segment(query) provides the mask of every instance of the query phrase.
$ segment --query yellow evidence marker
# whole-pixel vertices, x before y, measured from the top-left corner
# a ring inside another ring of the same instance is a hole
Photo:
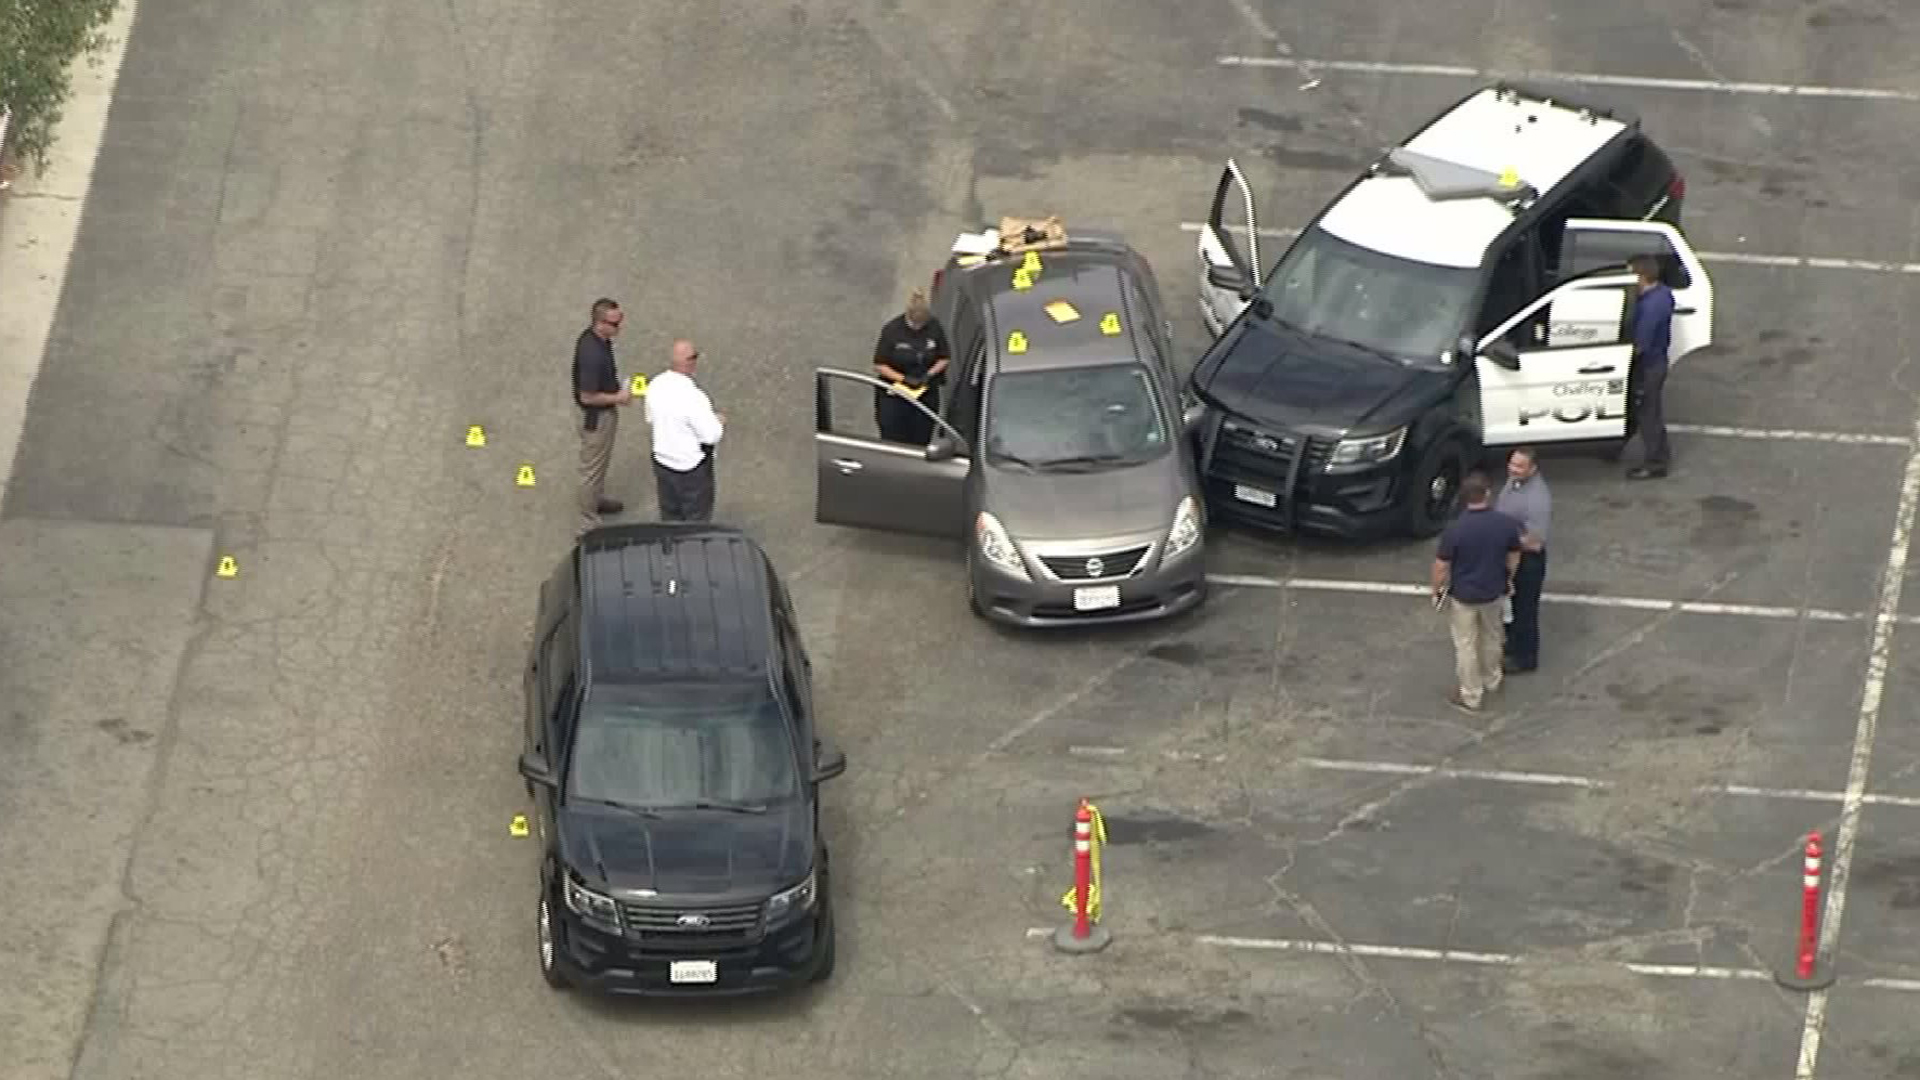
[[[536,482],[533,467],[529,464],[524,464],[519,467],[516,479],[517,487],[534,487]]]
[[[1108,312],[1102,318],[1099,325],[1103,335],[1112,336],[1119,335],[1122,331],[1119,315],[1115,312]]]
[[[466,446],[473,448],[480,448],[486,446],[486,441],[483,429],[480,425],[470,425],[467,431]]]
[[[525,815],[515,815],[511,821],[509,827],[510,836],[521,838],[528,836],[530,831],[528,821]]]
[[[1031,274],[1039,274],[1042,270],[1042,264],[1037,252],[1029,250],[1025,255],[1021,269]]]
[[[1023,332],[1016,330],[1010,333],[1007,344],[1007,350],[1009,354],[1022,354],[1027,351],[1028,342]]]
[[[238,571],[236,562],[231,555],[221,557],[217,565],[216,572],[217,577],[225,579],[237,578]]]
[[[647,378],[642,374],[636,373],[632,378],[630,384],[630,392],[632,396],[637,398],[644,397],[647,391]]]
[[[1015,270],[1012,279],[1012,287],[1016,290],[1026,290],[1031,288],[1033,284],[1031,272],[1023,267]]]

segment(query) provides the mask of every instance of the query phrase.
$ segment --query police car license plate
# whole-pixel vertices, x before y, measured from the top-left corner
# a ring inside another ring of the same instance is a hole
[[[1086,612],[1118,607],[1120,603],[1120,594],[1118,585],[1076,588],[1074,595],[1074,603],[1076,610]]]
[[[1234,488],[1234,496],[1240,500],[1271,508],[1277,506],[1277,495],[1257,488],[1236,484]]]
[[[670,981],[675,984],[709,984],[717,982],[717,966],[715,962],[706,960],[688,960],[684,961],[671,961],[670,966]]]

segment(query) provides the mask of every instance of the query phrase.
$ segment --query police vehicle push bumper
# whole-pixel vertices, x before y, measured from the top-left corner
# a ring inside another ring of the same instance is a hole
[[[993,622],[1031,628],[1139,622],[1175,616],[1202,604],[1207,592],[1205,568],[1202,511],[1196,500],[1186,499],[1171,530],[1071,542],[1013,540],[989,513],[977,521],[969,558],[971,598],[976,611]]]
[[[708,925],[657,930],[636,924],[631,914],[623,913],[617,926],[571,910],[558,887],[543,890],[540,944],[543,962],[551,949],[550,983],[621,997],[730,997],[771,993],[796,988],[822,976],[821,968],[832,962],[834,929],[830,895],[822,888],[814,909],[769,922],[761,903],[737,905],[740,917],[729,922],[731,908],[661,914],[666,922],[706,918]]]

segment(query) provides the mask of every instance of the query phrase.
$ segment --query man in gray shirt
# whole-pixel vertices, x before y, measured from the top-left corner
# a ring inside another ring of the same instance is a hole
[[[1546,547],[1551,518],[1551,495],[1546,481],[1539,471],[1535,448],[1519,446],[1510,452],[1507,465],[1508,481],[1496,501],[1496,509],[1519,521],[1523,527],[1522,550],[1511,599],[1512,615],[1505,636],[1505,672],[1517,674],[1535,671],[1539,660],[1539,608],[1547,567]]]

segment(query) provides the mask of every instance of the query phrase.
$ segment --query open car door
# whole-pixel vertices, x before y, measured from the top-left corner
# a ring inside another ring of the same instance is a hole
[[[1673,290],[1675,302],[1669,357],[1670,364],[1677,364],[1684,356],[1713,343],[1713,286],[1703,263],[1677,228],[1661,221],[1629,221],[1605,219],[1569,219],[1565,228],[1560,267],[1562,279],[1599,269],[1624,268],[1631,257],[1641,254],[1655,255],[1660,261],[1664,282]]]
[[[816,521],[820,523],[951,538],[965,537],[965,485],[970,468],[968,447],[951,426],[915,401],[913,406],[932,420],[935,437],[930,446],[909,446],[880,439],[875,418],[874,391],[885,392],[888,384],[872,375],[820,367],[816,372]]]
[[[1480,341],[1476,362],[1483,444],[1490,446],[1610,439],[1625,437],[1632,344],[1627,318],[1635,281],[1631,274],[1601,274],[1563,284],[1524,308]]]
[[[1248,304],[1242,293],[1259,287],[1262,277],[1253,197],[1249,185],[1234,160],[1229,159],[1220,177],[1207,222],[1200,232],[1198,243],[1199,294],[1202,316],[1212,334],[1217,337]]]

